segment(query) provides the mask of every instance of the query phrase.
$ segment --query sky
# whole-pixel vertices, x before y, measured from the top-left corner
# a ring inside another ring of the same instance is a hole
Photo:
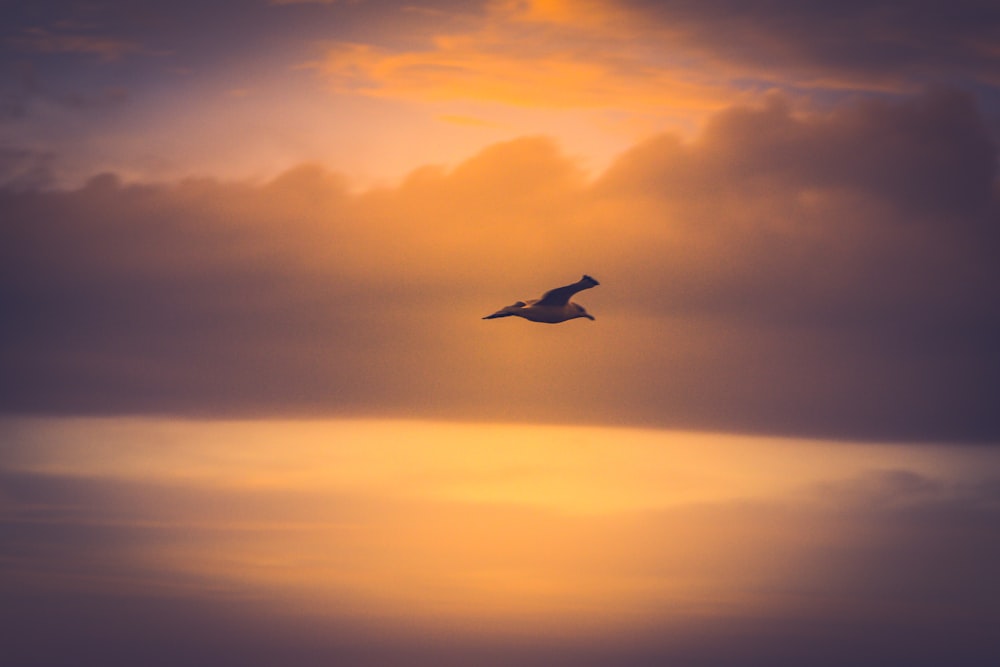
[[[396,2],[387,0],[42,0],[0,3],[0,583],[5,639],[25,664],[70,665],[85,650],[102,664],[414,664],[775,665],[994,664],[1000,656],[986,629],[1000,617],[991,565],[1000,554],[1000,263],[1000,9],[995,2],[526,0]],[[552,325],[481,317],[586,275],[602,283],[574,297],[597,318]]]

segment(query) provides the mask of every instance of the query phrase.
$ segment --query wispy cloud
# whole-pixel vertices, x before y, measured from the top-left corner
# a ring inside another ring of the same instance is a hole
[[[97,56],[102,61],[109,62],[117,60],[128,54],[141,51],[141,45],[134,41],[82,32],[35,27],[24,29],[21,34],[8,40],[16,48],[26,52],[56,54],[77,54]]]
[[[318,66],[337,91],[428,101],[477,100],[524,106],[642,109],[668,105],[676,110],[687,107],[701,109],[719,107],[731,94],[719,88],[721,82],[705,77],[644,42],[622,26],[616,26],[613,7],[594,2],[570,10],[559,3],[491,2],[484,16],[463,21],[461,29],[433,36],[426,47],[402,50],[361,43],[345,43],[330,51]]]
[[[996,70],[999,16],[990,3],[970,1],[964,11],[912,12],[905,3],[847,6],[833,10],[818,3],[776,3],[765,11],[722,0],[695,6],[686,3],[606,2],[595,0],[587,3],[490,1],[482,14],[434,35],[423,47],[379,47],[372,43],[345,43],[332,50],[319,66],[338,91],[426,101],[473,99],[528,106],[648,109],[658,106],[702,111],[715,108],[745,92],[759,92],[772,87],[817,91],[907,91],[957,74],[992,82]]]

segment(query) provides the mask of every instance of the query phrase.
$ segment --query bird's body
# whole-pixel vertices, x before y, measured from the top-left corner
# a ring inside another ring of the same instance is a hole
[[[492,319],[513,316],[521,317],[530,321],[554,324],[577,318],[596,319],[580,305],[569,301],[570,297],[580,291],[597,286],[600,282],[585,274],[579,282],[550,290],[539,299],[518,302],[514,304],[503,308],[482,319]]]

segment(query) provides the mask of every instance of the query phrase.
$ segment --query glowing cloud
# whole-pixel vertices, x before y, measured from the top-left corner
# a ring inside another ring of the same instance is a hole
[[[15,409],[166,411],[392,414],[667,425],[849,436],[989,439],[1000,432],[994,403],[998,290],[996,247],[995,151],[974,106],[962,95],[940,91],[899,104],[867,103],[820,115],[798,115],[779,100],[758,108],[735,108],[715,117],[694,142],[663,135],[635,147],[594,180],[544,137],[495,144],[453,169],[421,168],[397,186],[356,193],[322,167],[300,167],[264,184],[192,181],[171,185],[125,185],[108,175],[70,193],[3,193],[9,218],[0,252],[7,268],[4,401]],[[545,334],[513,326],[484,328],[479,318],[511,295],[572,281],[586,271],[603,282],[586,303],[603,317],[592,327]]]
[[[469,663],[495,646],[526,651],[519,664],[552,664],[542,646],[602,656],[596,664],[618,664],[623,657],[670,663],[695,655],[702,664],[733,664],[733,653],[800,664],[816,654],[816,637],[836,636],[834,655],[862,665],[882,664],[887,651],[907,658],[943,646],[954,661],[996,654],[988,624],[954,628],[996,608],[997,581],[989,576],[1000,548],[996,535],[998,452],[993,449],[856,445],[633,430],[364,421],[292,422],[167,422],[142,419],[3,422],[6,452],[0,482],[5,498],[3,563],[16,578],[4,582],[6,599],[23,603],[10,623],[19,628],[51,604],[48,628],[62,636],[73,632],[57,610],[76,597],[90,602],[88,618],[112,625],[125,639],[109,642],[102,631],[89,632],[91,651],[113,651],[133,636],[122,605],[100,605],[103,595],[125,598],[148,624],[147,641],[175,640],[170,656],[199,637],[182,623],[159,621],[164,600],[198,610],[229,657],[249,633],[269,647],[267,658],[309,641],[312,656],[338,656],[357,642],[395,648],[412,659],[449,647]],[[7,651],[57,656],[72,651],[60,642],[34,644],[17,633]],[[387,664],[362,653],[351,664]],[[56,582],[60,597],[38,594]],[[860,641],[879,650],[856,653]],[[259,655],[239,664],[262,664]]]
[[[620,24],[616,26],[614,8],[597,2],[570,9],[561,3],[493,2],[478,23],[464,32],[436,35],[426,50],[383,49],[369,44],[345,43],[330,51],[319,67],[337,91],[424,101],[476,100],[531,107],[586,108],[645,110],[667,107],[676,115],[683,109],[701,112],[720,107],[734,96],[720,87],[719,82],[704,79],[689,68],[671,64],[668,54],[651,51]]]

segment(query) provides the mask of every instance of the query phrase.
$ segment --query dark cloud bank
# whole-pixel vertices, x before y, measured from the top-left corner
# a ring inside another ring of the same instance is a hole
[[[394,188],[351,194],[336,176],[306,165],[265,184],[190,181],[174,184],[124,184],[107,174],[74,191],[7,190],[0,193],[0,308],[0,409],[9,414],[143,413],[220,415],[371,414],[638,424],[853,438],[997,440],[1000,416],[995,408],[1000,372],[1000,226],[996,147],[972,99],[958,92],[934,91],[900,102],[858,102],[825,115],[797,116],[778,98],[762,108],[735,108],[717,115],[692,143],[665,135],[638,145],[592,181],[544,138],[495,145],[451,171],[425,167]],[[597,275],[603,285],[579,297],[599,319],[553,327],[478,319],[497,307],[585,273]]]
[[[631,10],[644,25],[658,26],[670,36],[671,44],[687,47],[690,52],[744,71],[783,75],[786,82],[835,88],[850,80],[855,87],[894,88],[935,81],[995,82],[1000,56],[996,46],[1000,41],[1000,8],[989,0],[958,0],[953,2],[898,0],[848,0],[837,3],[791,0],[749,3],[720,0],[693,2],[686,0],[626,0],[619,5]]]

